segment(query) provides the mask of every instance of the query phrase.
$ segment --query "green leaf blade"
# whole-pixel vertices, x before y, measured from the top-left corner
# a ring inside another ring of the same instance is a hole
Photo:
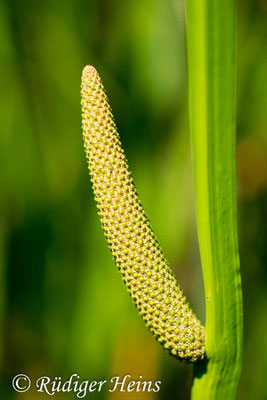
[[[200,370],[196,371],[193,389],[193,399],[230,399],[234,398],[241,367],[242,339],[242,298],[237,236],[235,150],[235,2],[231,0],[223,2],[216,0],[187,0],[187,19],[190,115],[198,229],[199,242],[206,297],[206,348],[208,360],[205,366],[199,366]]]

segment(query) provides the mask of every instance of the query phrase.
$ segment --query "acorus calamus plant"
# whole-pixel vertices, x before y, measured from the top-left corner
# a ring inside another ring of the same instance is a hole
[[[110,107],[100,78],[94,67],[86,66],[83,71],[81,88],[83,133],[85,150],[99,216],[109,247],[126,286],[140,314],[153,334],[169,353],[181,360],[194,363],[194,377],[192,389],[192,399],[205,400],[234,400],[241,367],[242,329],[242,298],[237,239],[235,165],[235,4],[233,0],[187,0],[187,37],[189,80],[190,123],[195,184],[195,196],[200,250],[206,298],[206,319],[205,330],[191,309],[157,241],[139,199],[116,128]]]
[[[119,138],[108,101],[100,78],[94,67],[86,66],[83,71],[82,78],[82,113],[84,145],[96,202],[103,229],[113,256],[131,296],[146,324],[156,337],[171,354],[187,361],[195,361],[204,357],[204,330],[199,321],[192,312],[182,291],[176,280],[158,243],[143,209],[135,188]]]

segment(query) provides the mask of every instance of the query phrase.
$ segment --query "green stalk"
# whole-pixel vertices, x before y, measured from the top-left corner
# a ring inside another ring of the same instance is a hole
[[[241,368],[242,338],[242,298],[237,235],[236,197],[235,143],[235,0],[187,0],[187,32],[189,79],[190,122],[192,145],[198,232],[206,299],[206,347],[207,361],[197,363],[194,372],[194,380],[192,390],[192,399],[205,399],[228,400],[234,399]]]

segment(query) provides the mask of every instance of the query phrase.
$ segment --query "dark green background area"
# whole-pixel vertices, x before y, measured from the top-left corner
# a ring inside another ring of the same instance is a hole
[[[80,79],[82,68],[87,64],[94,65],[102,77],[139,194],[157,236],[191,304],[203,323],[205,319],[203,286],[196,231],[188,115],[184,6],[181,0],[112,1],[108,0],[51,0],[41,1],[3,0],[0,4],[0,191],[0,349],[1,391],[3,398],[24,400],[47,399],[48,395],[37,393],[34,387],[24,394],[17,394],[11,387],[11,379],[18,373],[28,374],[33,384],[41,376],[68,378],[77,372],[83,380],[101,380],[129,373],[133,379],[158,380],[162,381],[160,393],[110,393],[106,390],[87,395],[85,399],[189,399],[193,367],[182,364],[167,354],[146,329],[127,293],[107,247],[98,219],[88,175],[82,140],[80,106]],[[237,399],[267,399],[266,373],[267,363],[267,128],[266,120],[267,98],[266,78],[267,64],[267,3],[263,0],[238,0],[237,52],[237,150],[239,237],[244,296],[245,337],[243,369]],[[75,399],[75,394],[59,394],[54,399]]]

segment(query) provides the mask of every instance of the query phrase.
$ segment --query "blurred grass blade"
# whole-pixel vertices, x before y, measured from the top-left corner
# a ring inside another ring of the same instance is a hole
[[[192,399],[225,399],[230,400],[234,398],[241,367],[242,327],[242,299],[237,237],[235,150],[235,2],[231,0],[222,1],[216,0],[187,0],[187,21],[190,113],[197,217],[199,241],[206,297],[206,348],[208,360],[205,365],[201,364],[196,368],[192,394]]]

